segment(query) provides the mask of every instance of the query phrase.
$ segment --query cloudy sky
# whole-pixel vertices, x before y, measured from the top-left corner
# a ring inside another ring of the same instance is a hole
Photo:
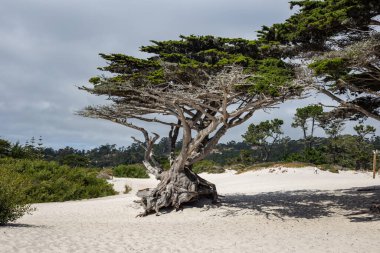
[[[37,137],[42,136],[45,146],[51,146],[55,148],[70,146],[81,149],[94,147],[107,143],[114,143],[120,146],[131,144],[130,136],[138,134],[133,130],[102,120],[88,119],[77,116],[73,113],[87,105],[104,103],[104,98],[92,96],[78,90],[75,86],[86,85],[89,78],[98,74],[96,67],[105,65],[97,53],[123,53],[134,56],[145,57],[139,50],[140,46],[149,44],[149,40],[163,40],[176,39],[181,34],[209,35],[255,39],[255,32],[261,26],[283,21],[292,13],[286,0],[190,0],[80,0],[1,0],[0,14],[0,138],[24,143],[33,136]],[[290,127],[291,119],[296,107],[327,99],[322,97],[312,97],[306,101],[288,102],[279,109],[268,112],[259,112],[246,124],[232,130],[222,141],[240,140],[249,123],[280,117],[286,120],[285,130],[287,134],[294,138],[301,137],[301,131]]]

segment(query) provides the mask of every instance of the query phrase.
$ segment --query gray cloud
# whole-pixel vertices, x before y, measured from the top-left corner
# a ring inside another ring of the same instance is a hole
[[[149,40],[161,40],[176,39],[181,34],[214,35],[218,36],[252,38],[261,25],[284,21],[290,14],[287,0],[240,0],[232,1],[222,0],[194,1],[156,0],[113,0],[105,1],[97,0],[67,1],[49,0],[4,0],[0,12],[0,137],[23,143],[33,136],[43,136],[45,145],[54,147],[73,146],[77,148],[87,148],[106,143],[115,143],[119,145],[130,145],[130,136],[136,133],[132,130],[105,121],[82,118],[73,113],[87,105],[104,103],[104,98],[91,96],[77,89],[74,85],[85,85],[89,77],[99,74],[95,68],[104,64],[98,56],[99,52],[112,53],[125,53],[130,55],[144,57],[138,50],[140,46],[149,44]],[[252,122],[256,122],[262,119],[280,116],[284,119],[284,110],[290,119],[295,103],[290,102],[282,107],[281,112],[274,111],[270,114],[258,113]],[[249,123],[232,131],[224,140],[239,139]],[[295,130],[290,128],[292,135],[297,136]]]

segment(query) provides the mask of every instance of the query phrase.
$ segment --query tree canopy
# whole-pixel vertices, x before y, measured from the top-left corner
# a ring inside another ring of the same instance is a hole
[[[141,47],[141,51],[154,54],[149,59],[141,59],[120,54],[99,54],[107,62],[107,66],[98,69],[110,74],[90,78],[93,87],[80,87],[85,91],[98,95],[107,95],[111,103],[107,105],[89,106],[78,113],[84,116],[109,120],[142,132],[145,140],[141,141],[135,138],[146,150],[144,164],[161,182],[153,192],[141,193],[146,214],[153,210],[157,211],[163,206],[178,206],[182,202],[187,202],[204,195],[210,195],[215,202],[217,195],[215,186],[196,175],[191,169],[193,164],[203,159],[210,153],[227,130],[248,120],[256,110],[270,107],[287,99],[299,96],[303,88],[294,83],[294,70],[292,66],[281,59],[267,56],[257,41],[224,38],[209,36],[182,36],[176,41],[152,41],[152,45]],[[156,122],[168,128],[168,135],[172,147],[170,161],[171,167],[170,172],[167,176],[153,154],[153,145],[160,137],[155,133],[150,133],[137,122]],[[182,133],[182,146],[179,154],[173,153],[180,129]],[[165,195],[169,190],[170,196]]]
[[[376,0],[304,0],[290,2],[292,7],[298,7],[298,11],[283,23],[273,25],[269,27],[265,26],[259,32],[259,42],[271,45],[272,51],[276,51],[283,57],[289,57],[304,61],[303,66],[308,65],[309,69],[297,72],[299,80],[313,83],[315,88],[320,92],[328,96],[340,104],[332,113],[336,116],[355,119],[363,117],[370,117],[380,121],[380,99],[379,92],[380,86],[379,29],[380,2]]]
[[[302,0],[298,1],[290,1],[291,8],[298,7],[298,11],[284,22],[270,26],[264,26],[258,33],[260,41],[268,43],[270,42],[279,43],[283,45],[293,45],[298,46],[302,49],[316,51],[316,49],[323,49],[330,50],[329,44],[325,44],[334,36],[344,34],[350,35],[348,40],[342,40],[339,42],[350,42],[350,39],[354,39],[358,37],[362,37],[362,31],[371,31],[370,25],[379,25],[380,23],[374,18],[380,14],[380,3],[376,0]]]
[[[271,153],[273,145],[277,143],[280,137],[283,133],[281,127],[284,123],[283,120],[275,118],[277,119],[263,121],[258,124],[250,124],[246,133],[242,136],[245,142],[255,147],[259,147],[262,151],[261,158],[263,161],[267,161],[269,156]]]

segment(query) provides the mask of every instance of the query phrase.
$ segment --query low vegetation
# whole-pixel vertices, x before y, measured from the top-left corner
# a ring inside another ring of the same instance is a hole
[[[221,166],[219,166],[216,162],[208,160],[204,160],[196,163],[194,165],[192,169],[195,173],[199,174],[200,173],[221,173],[225,172],[225,169]]]
[[[140,178],[149,178],[149,176],[144,165],[140,164],[136,164],[126,165],[122,164],[117,166],[113,169],[113,176],[118,177]]]
[[[0,160],[0,168],[4,171],[9,171],[17,176],[14,178],[22,177],[27,179],[29,183],[25,188],[20,188],[21,194],[25,195],[27,203],[49,202],[75,200],[101,197],[116,194],[111,185],[109,184],[103,179],[97,178],[98,171],[94,169],[78,168],[71,168],[67,166],[62,166],[54,162],[49,162],[41,160],[32,160],[20,159],[4,158]],[[9,184],[16,183],[8,181]]]
[[[0,226],[10,222],[14,221],[22,216],[26,213],[30,212],[33,210],[30,205],[26,194],[29,188],[31,182],[21,175],[6,168],[0,167]]]
[[[331,172],[332,173],[339,173],[339,169],[340,170],[343,168],[340,166],[329,164],[321,164],[323,165],[319,165],[318,168],[322,170]]]

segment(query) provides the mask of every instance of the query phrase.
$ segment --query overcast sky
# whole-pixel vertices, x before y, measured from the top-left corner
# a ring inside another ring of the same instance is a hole
[[[96,68],[105,65],[97,53],[123,53],[134,56],[145,57],[139,50],[140,45],[149,45],[149,40],[163,40],[176,39],[181,34],[209,35],[255,39],[255,32],[262,26],[284,21],[292,13],[286,0],[188,0],[80,0],[2,0],[0,10],[0,137],[23,144],[33,136],[42,136],[44,144],[56,148],[67,146],[86,149],[108,143],[123,146],[131,144],[131,135],[140,135],[133,130],[106,121],[79,117],[73,113],[87,105],[104,103],[104,98],[92,96],[78,90],[75,86],[86,85],[89,78],[98,74]],[[234,140],[239,141],[249,123],[280,117],[286,121],[285,130],[287,135],[298,139],[301,135],[301,130],[289,127],[295,108],[314,102],[327,100],[323,97],[311,98],[306,101],[289,101],[279,109],[255,114],[251,121],[231,131],[222,141]],[[157,132],[165,133],[163,129]]]

